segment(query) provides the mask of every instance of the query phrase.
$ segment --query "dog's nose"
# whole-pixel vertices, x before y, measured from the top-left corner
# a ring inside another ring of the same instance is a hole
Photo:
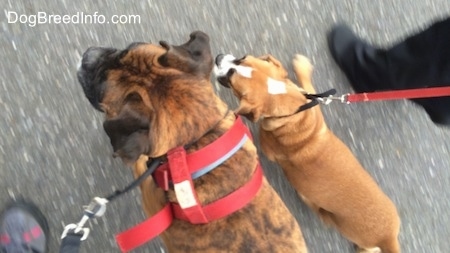
[[[216,56],[215,62],[216,66],[220,66],[221,63],[225,56],[225,54],[220,54]]]

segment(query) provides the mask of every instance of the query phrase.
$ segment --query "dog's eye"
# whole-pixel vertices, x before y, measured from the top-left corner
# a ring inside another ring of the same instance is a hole
[[[195,51],[191,53],[193,56],[198,57],[202,56],[202,52],[200,51]]]
[[[137,92],[133,92],[129,94],[128,94],[125,99],[125,102],[141,102],[142,100],[141,96]]]
[[[246,58],[248,55],[243,56],[242,58],[234,60],[233,63],[237,65],[241,64]]]

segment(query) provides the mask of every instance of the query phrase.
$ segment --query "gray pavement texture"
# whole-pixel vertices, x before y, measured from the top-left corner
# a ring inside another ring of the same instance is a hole
[[[102,128],[102,115],[93,109],[84,96],[76,78],[76,66],[83,52],[90,46],[110,46],[122,48],[135,41],[157,42],[163,39],[175,44],[185,43],[191,31],[200,30],[210,34],[213,53],[232,53],[236,55],[272,53],[288,67],[295,53],[301,53],[311,58],[315,66],[314,81],[319,92],[335,87],[341,95],[352,91],[347,81],[333,61],[326,46],[326,33],[334,23],[346,22],[363,38],[377,45],[388,46],[408,35],[427,26],[435,19],[450,15],[450,0],[353,1],[345,0],[297,1],[277,0],[244,1],[196,0],[112,1],[0,0],[1,12],[0,17],[0,123],[1,135],[0,158],[0,203],[21,196],[34,200],[47,216],[51,226],[50,252],[57,252],[63,225],[78,221],[83,207],[93,196],[104,195],[132,181],[132,173],[118,160],[113,159],[109,141]],[[450,253],[450,129],[434,125],[421,108],[406,100],[348,105],[333,104],[323,108],[329,126],[354,152],[364,166],[396,204],[402,221],[400,239],[404,253]],[[299,221],[311,253],[355,252],[352,245],[334,230],[325,226],[296,196],[277,166],[261,156],[266,175]],[[136,190],[110,205],[104,217],[90,222],[91,235],[82,245],[81,252],[119,252],[114,239],[115,234],[145,219],[140,203],[140,192]],[[11,11],[21,15],[35,15],[39,12],[61,15],[74,15],[78,13],[104,15],[107,19],[113,15],[140,15],[140,24],[73,24],[54,24],[10,23],[6,14]],[[160,243],[157,239],[134,252],[160,252]],[[228,90],[218,89],[219,94],[234,108],[237,102]]]

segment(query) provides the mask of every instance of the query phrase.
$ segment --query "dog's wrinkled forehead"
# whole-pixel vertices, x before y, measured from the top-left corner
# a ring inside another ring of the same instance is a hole
[[[113,48],[93,47],[89,49],[84,53],[77,75],[79,81],[87,98],[96,109],[104,112],[105,118],[103,126],[106,133],[109,137],[115,154],[128,164],[133,163],[142,154],[160,156],[172,148],[188,142],[192,137],[190,131],[198,126],[192,112],[205,105],[212,105],[216,100],[208,101],[213,91],[210,85],[210,76],[213,66],[213,59],[210,48],[208,35],[200,31],[195,31],[190,34],[189,39],[186,43],[179,45],[173,45],[161,40],[160,44],[144,43],[134,43],[123,50],[118,50]],[[185,120],[187,114],[193,115],[191,120]],[[205,125],[211,123],[205,120]],[[187,125],[191,123],[196,126]]]
[[[113,92],[118,96],[126,96],[125,92],[132,83],[148,85],[152,83],[163,84],[167,82],[154,80],[159,76],[170,77],[183,78],[204,78],[209,77],[213,66],[213,60],[209,44],[209,36],[201,31],[197,31],[190,34],[190,38],[188,42],[178,46],[162,41],[158,45],[147,43],[134,43],[122,51],[113,48],[93,47],[88,49],[83,55],[82,61],[78,70],[77,75],[79,81],[87,98],[96,109],[102,111],[100,104],[102,104],[105,96],[106,91],[116,88],[122,89]]]

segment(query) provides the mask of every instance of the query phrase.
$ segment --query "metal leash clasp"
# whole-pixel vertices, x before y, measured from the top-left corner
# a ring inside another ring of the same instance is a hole
[[[84,210],[83,215],[80,221],[76,224],[73,223],[66,226],[62,234],[61,239],[65,238],[70,231],[76,234],[81,234],[82,236],[80,240],[83,241],[88,237],[90,230],[89,228],[84,228],[84,226],[89,219],[103,216],[106,210],[106,205],[109,201],[107,199],[98,197],[94,197],[88,206],[84,206]]]
[[[324,97],[317,97],[316,99],[321,103],[325,105],[327,105],[334,101],[341,101],[339,102],[349,104],[348,99],[348,95],[350,94],[344,94],[346,95],[336,96],[331,95]]]

